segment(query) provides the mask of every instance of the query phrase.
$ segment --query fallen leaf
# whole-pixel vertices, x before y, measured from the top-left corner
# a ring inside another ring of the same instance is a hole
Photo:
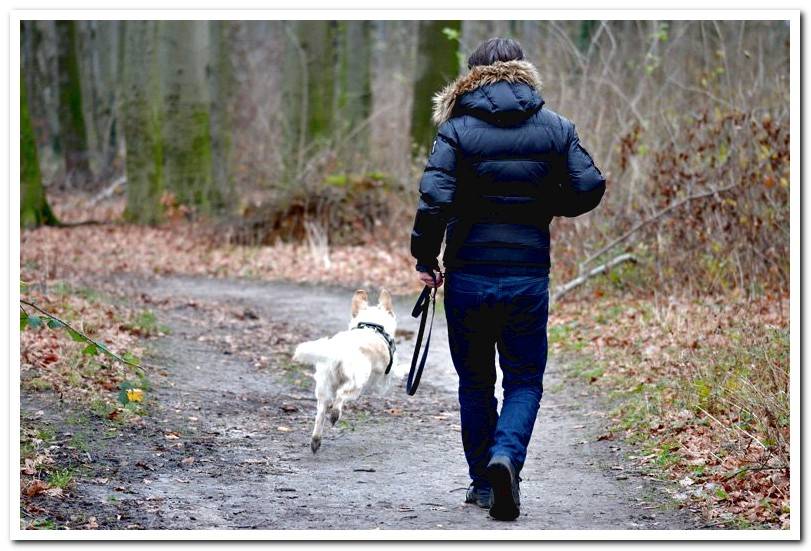
[[[130,389],[126,390],[127,398],[130,402],[143,402],[144,393],[142,389],[136,389]]]
[[[36,469],[33,460],[29,459],[25,459],[24,464],[25,465],[21,468],[21,472],[27,475],[33,475],[36,473]]]
[[[38,480],[34,480],[23,490],[23,494],[29,497],[32,497],[50,488],[46,481]]]

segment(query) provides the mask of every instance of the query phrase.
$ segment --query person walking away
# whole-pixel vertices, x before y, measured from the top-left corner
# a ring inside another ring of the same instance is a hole
[[[443,262],[446,272],[444,301],[452,360],[458,375],[462,442],[471,480],[465,501],[490,509],[488,514],[499,520],[515,520],[520,514],[520,476],[539,407],[547,355],[548,290],[550,261],[550,223],[554,216],[576,217],[597,207],[605,191],[605,180],[579,139],[573,123],[545,107],[537,68],[525,60],[518,41],[493,37],[478,46],[468,60],[469,71],[434,96],[433,122],[439,127],[419,187],[420,196],[411,237],[411,249],[420,281],[431,286],[444,284],[438,258],[444,236],[446,244]],[[495,396],[495,350],[502,373],[503,403],[499,413]]]

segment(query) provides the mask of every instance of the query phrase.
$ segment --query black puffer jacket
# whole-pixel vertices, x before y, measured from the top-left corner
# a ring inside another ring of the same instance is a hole
[[[573,124],[562,116],[542,107],[544,102],[539,94],[540,80],[534,67],[526,61],[511,61],[476,67],[435,96],[434,121],[439,127],[420,185],[420,198],[411,239],[411,249],[419,270],[436,269],[443,236],[446,232],[445,268],[485,273],[533,273],[549,268],[549,224],[554,216],[576,216],[592,210],[599,204],[605,190],[605,180],[586,150],[581,146]]]

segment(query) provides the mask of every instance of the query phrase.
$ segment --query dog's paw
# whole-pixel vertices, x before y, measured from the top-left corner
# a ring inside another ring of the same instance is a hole
[[[311,448],[313,455],[317,452],[320,447],[321,443],[321,437],[313,437],[311,440]]]
[[[332,426],[336,426],[335,425],[339,419],[341,414],[340,410],[336,409],[331,409],[330,412],[330,421]]]

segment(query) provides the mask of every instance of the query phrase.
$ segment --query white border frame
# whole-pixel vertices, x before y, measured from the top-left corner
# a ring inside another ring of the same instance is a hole
[[[9,208],[10,298],[19,300],[20,250],[19,211],[20,189],[15,183],[19,177],[19,107],[20,21],[24,19],[185,19],[190,20],[213,19],[378,19],[383,20],[406,19],[557,19],[580,20],[584,19],[739,20],[785,20],[790,22],[790,203],[790,259],[794,269],[790,271],[790,377],[792,422],[790,447],[791,505],[792,524],[789,530],[453,530],[185,530],[36,531],[20,529],[19,494],[20,475],[17,460],[19,456],[20,365],[20,337],[17,328],[17,310],[6,304],[9,341],[10,380],[9,421],[11,446],[7,458],[12,486],[8,488],[11,538],[15,540],[405,540],[773,540],[799,540],[801,535],[800,478],[800,442],[801,283],[800,279],[801,241],[800,104],[800,10],[459,10],[288,10],[154,10],[83,10],[14,10],[10,15],[8,72],[9,76],[9,165],[10,199]]]

